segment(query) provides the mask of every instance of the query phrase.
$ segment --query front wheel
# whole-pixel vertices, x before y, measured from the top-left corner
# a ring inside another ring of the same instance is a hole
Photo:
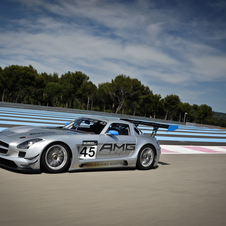
[[[64,172],[68,169],[70,162],[70,153],[68,147],[63,144],[57,143],[56,143],[47,147],[43,153],[41,159],[41,165],[43,170],[48,173],[60,173]]]
[[[139,152],[137,160],[137,164],[136,164],[138,169],[143,170],[147,170],[153,168],[153,166],[155,162],[155,152],[154,148],[150,145],[145,145],[144,148],[143,146]]]

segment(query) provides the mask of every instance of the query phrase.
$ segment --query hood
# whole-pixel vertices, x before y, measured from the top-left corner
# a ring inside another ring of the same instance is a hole
[[[13,139],[31,138],[48,136],[55,135],[72,133],[76,134],[78,133],[68,130],[64,130],[60,128],[52,127],[44,127],[26,126],[20,126],[16,127],[13,127],[2,131],[0,134],[11,138]]]

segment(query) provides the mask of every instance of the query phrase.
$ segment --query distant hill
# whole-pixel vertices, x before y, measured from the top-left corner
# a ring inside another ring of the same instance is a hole
[[[226,113],[214,112],[213,118],[215,118],[221,120],[226,120]]]

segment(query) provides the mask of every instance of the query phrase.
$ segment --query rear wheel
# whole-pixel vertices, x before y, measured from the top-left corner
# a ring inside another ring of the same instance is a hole
[[[139,152],[137,160],[137,168],[141,170],[147,170],[153,168],[155,160],[155,152],[154,148],[150,145],[145,145],[144,148],[143,146]]]
[[[59,143],[55,143],[47,147],[43,153],[41,159],[41,165],[43,170],[48,173],[60,173],[64,172],[69,169],[68,168],[70,163],[70,152],[67,146],[63,144]]]

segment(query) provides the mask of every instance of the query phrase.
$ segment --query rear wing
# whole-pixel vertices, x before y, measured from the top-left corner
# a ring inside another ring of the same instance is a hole
[[[153,138],[156,134],[159,128],[164,128],[169,130],[167,131],[176,131],[174,130],[178,129],[178,125],[172,125],[168,124],[160,123],[145,121],[136,120],[130,119],[121,118],[121,120],[127,121],[132,123],[136,125],[136,126],[141,125],[145,125],[153,127],[153,130],[151,135]]]

